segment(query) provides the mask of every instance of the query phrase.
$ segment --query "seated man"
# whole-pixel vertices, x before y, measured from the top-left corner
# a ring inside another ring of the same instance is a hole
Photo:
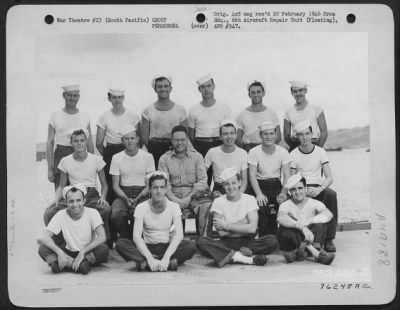
[[[337,193],[329,187],[333,183],[333,179],[326,151],[320,147],[312,143],[312,127],[310,121],[305,121],[298,123],[295,127],[295,131],[299,141],[300,141],[300,145],[291,152],[289,156],[291,170],[291,174],[299,173],[305,177],[307,186],[306,196],[314,198],[322,202],[333,214],[333,219],[330,223],[325,242],[323,246],[327,252],[335,252],[336,248],[333,241],[336,235],[336,229],[338,216]]]
[[[303,261],[306,256],[305,249],[315,258],[318,263],[329,265],[333,260],[336,254],[325,252],[322,248],[324,244],[329,223],[333,217],[332,213],[326,208],[324,204],[311,198],[306,197],[306,179],[299,174],[295,174],[288,179],[286,186],[289,190],[291,195],[291,199],[286,201],[281,204],[278,214],[279,229],[278,234],[278,238],[281,250],[284,251],[284,257],[288,263],[295,261],[293,260]]]
[[[215,240],[208,237],[200,237],[197,242],[197,246],[202,253],[213,258],[219,267],[223,267],[226,263],[239,263],[246,264],[265,265],[267,261],[266,254],[269,254],[275,250],[277,246],[277,238],[273,235],[268,235],[254,240],[257,231],[258,217],[258,207],[256,199],[252,196],[240,192],[240,176],[235,168],[227,168],[221,175],[226,194],[214,200],[211,210],[213,214],[215,227],[221,238],[220,240]]]
[[[236,168],[241,177],[241,186],[240,190],[242,193],[246,191],[247,185],[247,172],[248,168],[247,159],[247,152],[241,148],[237,147],[235,143],[237,135],[236,132],[236,127],[234,122],[230,120],[224,120],[220,126],[220,138],[223,144],[212,148],[208,151],[205,157],[205,165],[208,170],[212,167],[214,184],[213,191],[214,195],[218,195],[226,194],[219,175],[227,168]]]
[[[64,187],[62,194],[67,204],[67,208],[58,212],[51,220],[43,234],[38,240],[39,246],[39,254],[43,260],[49,264],[53,273],[60,273],[64,268],[71,269],[76,272],[86,274],[91,270],[91,266],[108,261],[108,246],[105,244],[106,238],[102,220],[99,214],[96,210],[84,207],[85,203],[86,191],[85,185],[81,184],[75,184],[75,185]],[[65,241],[55,243],[54,237],[60,233],[62,231]]]
[[[196,214],[197,228],[198,235],[203,235],[205,230],[208,213],[212,201],[210,198],[208,203],[194,203],[198,196],[200,200],[203,193],[206,197],[208,188],[207,181],[207,176],[203,156],[193,149],[188,149],[188,136],[186,127],[178,125],[173,128],[171,133],[173,150],[167,152],[161,156],[158,169],[168,174],[169,178],[167,196],[168,199],[178,204],[182,210],[183,218],[187,218],[192,213]]]
[[[109,229],[109,220],[111,209],[106,200],[106,196],[108,188],[104,172],[105,161],[98,156],[88,153],[86,144],[86,140],[88,136],[86,129],[79,129],[71,131],[68,135],[75,152],[61,159],[58,168],[61,172],[60,183],[55,195],[55,202],[45,210],[44,219],[46,227],[54,215],[60,210],[67,208],[66,202],[61,200],[62,196],[61,194],[68,181],[71,185],[81,183],[85,185],[87,192],[85,199],[85,206],[91,208],[95,208],[100,214],[103,220],[107,239],[108,241],[110,236]],[[96,188],[96,178],[98,175],[101,185],[101,197]]]
[[[165,195],[167,190],[167,176],[161,172],[154,172],[149,179],[149,188],[151,195],[150,199],[141,203],[136,207],[134,215],[135,221],[133,231],[133,242],[126,238],[119,238],[116,244],[116,250],[127,261],[132,260],[136,262],[137,271],[149,270],[152,271],[158,271],[177,270],[179,264],[181,264],[192,257],[196,251],[196,247],[193,241],[187,240],[183,240],[183,231],[181,219],[181,213],[179,205],[166,199]],[[174,230],[170,233],[173,226]]]
[[[283,184],[290,175],[289,156],[288,151],[280,146],[275,144],[276,136],[276,128],[274,124],[270,122],[264,122],[259,127],[262,144],[251,149],[248,156],[249,170],[249,178],[251,186],[249,189],[249,194],[253,194],[256,198],[259,206],[259,236],[270,234],[276,234],[278,229],[276,220],[279,204],[287,199],[287,189],[282,187],[281,176],[283,176]]]
[[[135,126],[128,124],[121,129],[119,133],[122,137],[122,141],[126,149],[114,155],[111,162],[110,173],[112,176],[114,191],[117,197],[112,204],[111,222],[113,230],[118,233],[120,237],[132,239],[133,217],[134,209],[138,203],[148,199],[148,189],[145,183],[145,176],[149,173],[155,171],[155,168],[153,156],[149,153],[139,149],[139,138],[137,134]]]

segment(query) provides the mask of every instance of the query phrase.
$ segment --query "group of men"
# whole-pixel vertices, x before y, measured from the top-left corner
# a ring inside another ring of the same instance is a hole
[[[187,118],[185,109],[171,100],[172,80],[169,76],[156,77],[151,83],[158,100],[144,110],[141,117],[124,107],[124,90],[110,89],[107,97],[113,107],[101,115],[97,124],[96,147],[102,158],[94,154],[89,116],[78,109],[79,85],[64,86],[65,108],[52,114],[49,124],[47,150],[49,180],[55,184],[55,201],[45,211],[44,218],[46,229],[39,239],[39,253],[55,273],[67,268],[86,274],[92,266],[107,260],[108,250],[114,246],[123,259],[136,261],[137,270],[165,271],[178,269],[178,265],[191,258],[196,251],[213,258],[220,268],[227,263],[238,263],[264,265],[267,261],[266,255],[274,251],[279,244],[287,262],[304,259],[309,255],[322,264],[330,264],[334,258],[337,215],[337,194],[329,187],[333,181],[326,152],[321,148],[328,137],[324,111],[306,101],[307,85],[303,82],[291,82],[291,92],[297,103],[285,113],[284,136],[291,153],[279,145],[281,132],[277,115],[262,103],[266,90],[261,82],[255,81],[247,85],[252,104],[232,122],[230,107],[216,101],[214,96],[215,82],[209,74],[196,81],[203,100],[191,108]],[[197,243],[184,239],[184,219],[194,215],[198,237]],[[220,238],[214,238],[213,227]],[[98,191],[97,177],[101,183]]]

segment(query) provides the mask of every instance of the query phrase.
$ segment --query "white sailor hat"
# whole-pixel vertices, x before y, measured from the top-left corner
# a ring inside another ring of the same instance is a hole
[[[236,168],[227,168],[223,170],[220,176],[219,176],[223,183],[229,179],[238,174],[238,172]]]
[[[220,128],[227,125],[232,125],[236,130],[236,125],[235,121],[227,119],[228,120],[223,120],[220,124]]]
[[[284,186],[286,188],[290,190],[292,188],[304,177],[300,174],[298,173],[296,174],[295,174],[290,177],[289,178]]]
[[[112,95],[115,96],[123,96],[125,92],[125,90],[123,88],[119,87],[112,87],[114,88],[109,88],[108,92]]]
[[[71,85],[66,85],[62,87],[62,88],[64,92],[75,91],[79,91],[80,89],[80,85],[78,84],[75,84]]]
[[[199,86],[200,86],[206,82],[212,79],[213,79],[213,78],[211,74],[206,74],[208,75],[203,76],[196,81],[196,82],[198,85]]]
[[[254,80],[248,83],[247,84],[247,88],[248,92],[250,88],[254,83],[260,83],[264,89],[265,92],[265,83],[261,81],[257,80]]]
[[[84,197],[86,196],[87,192],[85,185],[81,183],[78,183],[76,184],[64,187],[62,193],[63,198],[66,199],[67,193],[74,188],[81,191],[83,193]]]
[[[128,134],[128,133],[135,132],[136,132],[136,127],[131,124],[127,124],[125,125],[120,129],[119,129],[118,133],[121,134],[122,137]]]
[[[296,134],[303,131],[304,130],[312,126],[310,122],[311,121],[305,120],[300,122],[294,126],[294,131]]]
[[[260,131],[261,132],[265,130],[271,129],[275,129],[277,127],[271,122],[267,122],[269,121],[265,122],[264,122],[258,126],[258,127]]]
[[[289,81],[290,85],[291,83],[291,88],[307,88],[308,86],[306,82],[297,80],[295,81]]]
[[[75,131],[82,130],[84,133],[87,139],[89,137],[89,133],[87,129],[85,128],[75,128],[70,130],[69,130],[67,134],[67,137],[70,139],[72,135]]]
[[[151,86],[152,84],[152,88],[155,88],[155,83],[156,79],[163,78],[167,79],[170,83],[171,85],[173,81],[172,78],[168,75],[161,75],[159,76],[158,76],[152,79]]]

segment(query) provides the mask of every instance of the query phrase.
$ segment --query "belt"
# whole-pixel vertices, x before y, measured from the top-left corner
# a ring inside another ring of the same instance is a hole
[[[217,142],[221,139],[218,137],[195,137],[195,141],[196,140],[203,142]]]

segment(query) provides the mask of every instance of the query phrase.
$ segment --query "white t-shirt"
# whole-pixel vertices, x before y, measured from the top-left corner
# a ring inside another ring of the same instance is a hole
[[[83,128],[83,129],[87,129],[90,125],[90,121],[89,114],[85,112],[79,111],[75,114],[69,114],[62,110],[60,110],[52,113],[49,120],[49,124],[55,129],[55,144],[67,146],[71,146],[70,140],[67,136],[67,133],[71,130]]]
[[[215,199],[209,212],[214,212],[224,216],[227,223],[231,224],[246,218],[248,213],[255,210],[259,209],[256,199],[252,196],[247,194],[242,193],[241,197],[238,201],[232,202],[227,199],[226,194]]]
[[[178,125],[188,117],[185,110],[181,105],[175,104],[170,110],[166,111],[161,111],[157,109],[153,103],[145,109],[142,114],[143,117],[150,122],[150,134],[149,138],[171,138],[171,132],[172,128]]]
[[[219,131],[220,125],[223,120],[230,119],[232,113],[230,107],[221,103],[217,102],[209,107],[205,107],[200,103],[195,105],[190,108],[188,116],[188,127],[195,129],[195,137],[220,137]]]
[[[104,168],[105,164],[104,160],[100,157],[92,154],[87,152],[88,156],[83,162],[74,159],[72,154],[62,158],[57,168],[68,175],[69,183],[72,184],[83,183],[87,187],[96,187],[96,181],[97,173]]]
[[[135,210],[134,217],[138,219],[141,218],[143,219],[143,238],[146,244],[169,243],[170,230],[173,223],[173,219],[178,217],[178,220],[181,221],[181,210],[178,204],[167,200],[167,205],[165,209],[162,213],[158,214],[152,212],[149,204],[149,200],[140,203]]]
[[[303,110],[297,110],[295,104],[291,107],[285,112],[284,119],[291,123],[291,135],[293,138],[296,134],[294,132],[294,128],[299,122],[307,120],[311,122],[312,128],[313,138],[319,138],[320,132],[317,120],[320,115],[323,111],[321,107],[308,103]]]
[[[149,153],[139,149],[137,154],[134,156],[130,156],[126,154],[125,150],[113,155],[110,168],[110,175],[120,175],[120,185],[125,186],[145,186],[145,178],[146,174],[155,171],[155,165],[153,156]]]
[[[65,240],[67,249],[74,252],[79,251],[87,246],[92,241],[95,236],[95,230],[98,226],[104,224],[98,211],[95,209],[84,207],[84,211],[82,216],[79,220],[74,220],[70,217],[65,209],[57,212],[48,224],[47,229],[56,235],[62,232]]]
[[[219,177],[223,171],[227,168],[236,168],[239,174],[243,170],[248,169],[247,158],[247,152],[242,149],[236,146],[235,149],[232,153],[227,153],[223,152],[220,146],[210,148],[205,157],[205,165],[207,169],[212,166],[213,170],[213,177],[215,182],[221,183],[222,181]]]
[[[323,180],[322,175],[323,174],[322,167],[323,164],[329,163],[327,154],[325,150],[313,144],[313,150],[309,153],[304,153],[300,151],[299,147],[295,148],[289,155],[290,167],[296,169],[298,173],[304,176],[307,184],[322,184]]]
[[[243,110],[237,117],[237,128],[243,130],[243,136],[242,141],[247,144],[248,143],[262,143],[262,141],[259,134],[259,130],[258,126],[265,122],[269,121],[275,125],[275,127],[279,126],[279,120],[276,113],[268,108],[261,112],[251,112],[247,110]]]
[[[263,152],[262,145],[258,145],[250,150],[248,156],[248,163],[251,165],[257,166],[257,179],[281,178],[281,167],[289,163],[289,154],[287,150],[276,144],[274,153],[270,154]]]
[[[130,110],[126,110],[123,114],[119,115],[115,115],[110,109],[101,115],[96,125],[104,130],[105,130],[105,139],[104,139],[106,143],[117,144],[122,144],[121,137],[122,137],[119,131],[123,127],[128,124],[135,126],[137,125],[140,119],[138,115]]]
[[[290,214],[294,217],[301,222],[307,221],[323,211],[327,210],[326,206],[321,202],[317,200],[311,198],[307,198],[307,202],[304,205],[302,209],[299,209],[297,205],[290,199],[282,203],[279,208],[279,212],[285,213],[286,214]]]

